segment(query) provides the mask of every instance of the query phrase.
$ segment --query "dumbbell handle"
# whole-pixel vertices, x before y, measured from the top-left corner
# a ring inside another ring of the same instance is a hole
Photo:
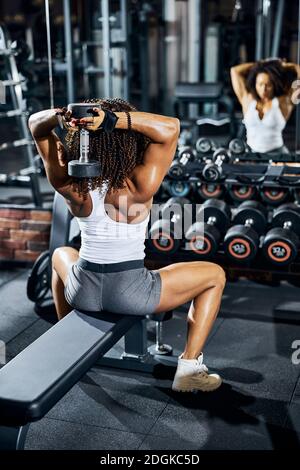
[[[292,223],[291,221],[285,221],[283,225],[284,230],[285,229],[289,229],[289,230],[291,229],[293,224]]]
[[[206,223],[210,225],[215,225],[217,221],[217,218],[213,216],[210,216],[207,221]]]
[[[244,224],[246,227],[250,227],[254,224],[254,220],[251,218],[250,218],[246,220]]]
[[[214,162],[217,166],[222,166],[224,158],[221,157],[223,156],[218,156]]]
[[[80,156],[79,161],[82,162],[89,162],[89,133],[87,130],[83,129],[81,129],[80,134]]]

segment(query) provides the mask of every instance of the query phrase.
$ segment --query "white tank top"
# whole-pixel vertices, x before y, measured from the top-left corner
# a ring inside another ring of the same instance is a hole
[[[114,221],[107,213],[104,206],[105,194],[99,194],[98,189],[89,192],[92,200],[92,213],[87,217],[76,217],[81,233],[81,247],[79,252],[79,256],[84,259],[91,262],[101,264],[109,264],[135,260],[144,259],[145,255],[145,242],[146,232],[150,214],[142,222],[135,224]]]
[[[280,109],[278,97],[272,99],[272,107],[264,115],[262,119],[260,119],[259,114],[256,108],[257,104],[256,100],[251,101],[243,121],[245,125],[247,133],[247,143],[254,152],[262,152],[260,153],[271,151],[281,147],[284,145],[282,134],[282,132],[286,124],[286,121]]]

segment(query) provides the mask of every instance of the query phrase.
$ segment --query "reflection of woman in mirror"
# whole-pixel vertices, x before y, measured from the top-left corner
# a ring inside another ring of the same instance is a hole
[[[238,99],[242,107],[247,136],[247,143],[253,152],[267,153],[269,152],[288,153],[288,149],[284,144],[282,133],[291,114],[294,106],[292,96],[295,90],[292,86],[293,81],[300,75],[300,66],[278,59],[271,59],[252,63],[247,63],[235,66],[231,68],[231,76],[233,88]]]

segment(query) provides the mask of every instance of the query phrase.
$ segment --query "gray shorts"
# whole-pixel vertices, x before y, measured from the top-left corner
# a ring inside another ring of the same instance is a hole
[[[144,260],[137,260],[119,263],[109,264],[98,264],[89,262],[81,258],[72,266],[68,276],[64,292],[67,301],[72,307],[82,310],[94,312],[96,311],[107,310],[114,313],[119,313],[137,315],[146,315],[154,312],[159,303],[161,290],[161,278],[159,272],[155,272],[144,268]]]

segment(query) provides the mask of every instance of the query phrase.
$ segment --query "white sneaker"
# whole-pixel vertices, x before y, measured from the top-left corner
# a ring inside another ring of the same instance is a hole
[[[215,390],[221,385],[222,381],[221,377],[217,374],[209,374],[207,367],[203,363],[203,353],[196,359],[189,360],[185,359],[181,359],[181,355],[178,359],[178,364],[172,386],[172,391],[191,392],[197,391],[199,390],[205,392],[211,391]]]

